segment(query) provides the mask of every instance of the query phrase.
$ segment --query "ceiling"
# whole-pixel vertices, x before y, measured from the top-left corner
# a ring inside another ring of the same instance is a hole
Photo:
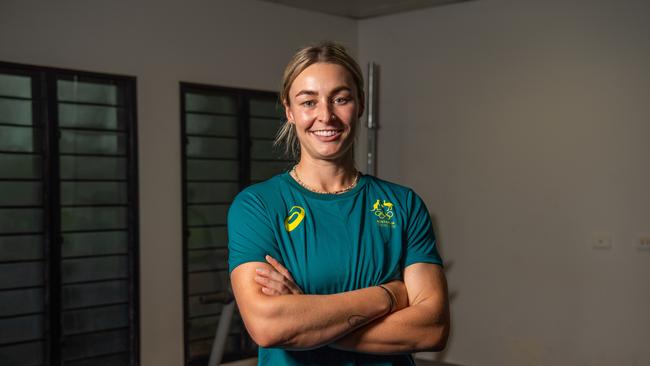
[[[356,19],[362,19],[386,15],[430,7],[462,2],[470,0],[261,0],[264,1],[281,4],[293,7],[335,15]]]

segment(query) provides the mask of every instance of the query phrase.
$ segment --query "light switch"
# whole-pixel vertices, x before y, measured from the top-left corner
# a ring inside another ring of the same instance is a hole
[[[594,233],[592,237],[592,249],[601,250],[607,250],[611,249],[613,245],[613,241],[612,234],[603,232],[601,233]]]
[[[637,249],[640,250],[646,251],[650,251],[650,235],[641,235],[638,237],[637,244]]]

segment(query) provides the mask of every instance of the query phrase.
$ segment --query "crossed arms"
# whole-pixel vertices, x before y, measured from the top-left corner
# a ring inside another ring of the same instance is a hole
[[[287,269],[272,258],[267,257],[267,262],[251,262],[240,265],[231,272],[232,287],[244,322],[254,341],[262,347],[279,347],[289,349],[302,350],[320,347],[326,345],[335,348],[366,353],[383,354],[408,353],[422,351],[438,351],[445,347],[449,330],[449,311],[445,276],[440,266],[426,263],[417,263],[404,268],[403,281],[392,281],[381,286],[375,286],[347,292],[329,295],[305,295],[296,285]]]

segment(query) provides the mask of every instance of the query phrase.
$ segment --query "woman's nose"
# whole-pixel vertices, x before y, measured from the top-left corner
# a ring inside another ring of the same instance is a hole
[[[318,112],[318,117],[321,122],[329,122],[332,118],[333,120],[333,114],[332,107],[330,103],[319,103]]]

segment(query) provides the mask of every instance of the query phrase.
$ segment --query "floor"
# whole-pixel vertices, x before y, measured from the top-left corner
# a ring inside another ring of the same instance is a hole
[[[415,359],[417,366],[462,366],[460,365],[454,364],[436,361],[429,361],[425,360]],[[253,366],[257,365],[257,358],[253,358],[244,360],[228,363],[223,364],[222,366]]]

